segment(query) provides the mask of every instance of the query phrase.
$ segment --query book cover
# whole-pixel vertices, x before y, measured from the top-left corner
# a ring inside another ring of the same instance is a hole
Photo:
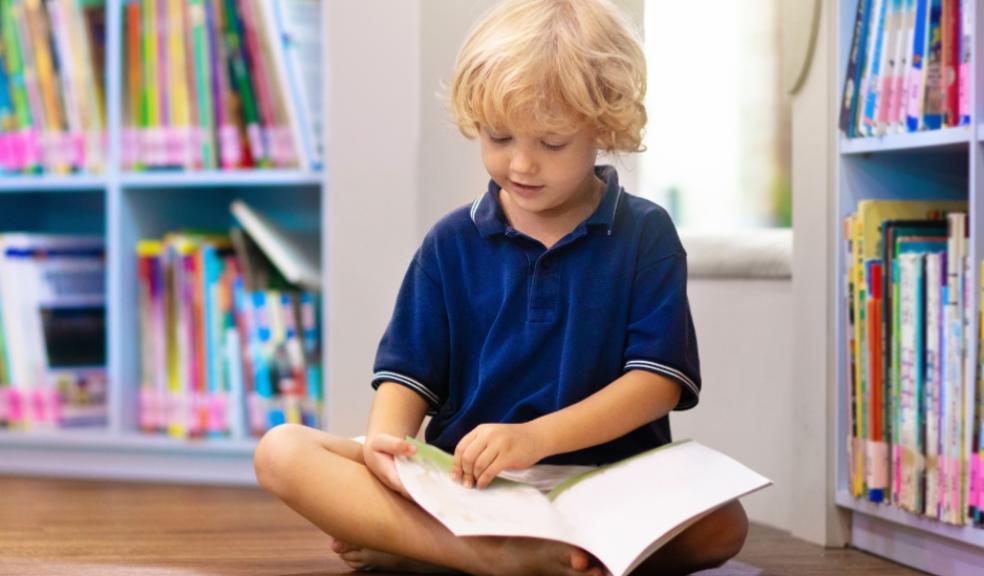
[[[235,200],[229,208],[244,229],[281,273],[287,281],[301,288],[312,290],[321,290],[320,258],[320,238],[318,233],[306,233],[285,228],[260,213],[241,200]]]

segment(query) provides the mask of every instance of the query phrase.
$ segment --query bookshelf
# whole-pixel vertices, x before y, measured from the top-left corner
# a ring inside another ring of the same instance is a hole
[[[136,243],[141,238],[155,238],[178,228],[226,229],[235,222],[228,208],[233,200],[242,199],[284,228],[320,234],[323,251],[326,239],[322,221],[326,177],[324,172],[276,169],[189,172],[169,171],[129,172],[121,169],[122,100],[124,96],[122,23],[124,0],[106,0],[106,98],[108,161],[104,172],[96,175],[0,176],[0,231],[56,232],[96,234],[104,236],[107,250],[106,277],[108,376],[108,423],[107,427],[27,431],[0,429],[0,474],[57,475],[79,477],[250,485],[255,485],[252,456],[257,441],[248,437],[220,439],[181,440],[139,432],[136,421],[139,374],[139,339],[137,309]],[[321,313],[321,334],[326,334],[327,314]],[[322,344],[322,366],[326,366],[328,346]]]
[[[848,473],[848,365],[846,334],[848,323],[845,302],[844,274],[847,266],[844,245],[843,221],[863,199],[963,199],[968,201],[968,250],[973,291],[969,326],[975,345],[969,346],[970,363],[977,371],[978,363],[976,342],[979,334],[980,290],[979,265],[984,253],[984,137],[984,92],[980,88],[984,75],[981,56],[984,52],[984,1],[971,0],[969,4],[974,28],[973,60],[970,83],[971,125],[924,132],[849,140],[839,135],[835,157],[836,244],[830,248],[835,252],[835,342],[837,403],[834,445],[835,455],[835,503],[848,515],[851,528],[850,542],[853,546],[934,574],[959,575],[979,574],[984,562],[984,528],[949,525],[890,506],[856,499],[850,495]],[[837,62],[836,111],[833,118],[838,118],[852,40],[858,0],[838,0],[835,37]],[[965,393],[965,421],[972,421],[974,392],[973,388]]]

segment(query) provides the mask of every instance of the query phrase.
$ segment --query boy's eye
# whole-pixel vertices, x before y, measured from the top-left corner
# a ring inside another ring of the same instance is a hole
[[[493,142],[499,144],[505,143],[511,140],[511,136],[495,136],[490,134],[489,139]]]
[[[543,142],[543,146],[549,150],[556,151],[561,150],[567,146],[567,143],[562,143],[556,144],[547,142]]]

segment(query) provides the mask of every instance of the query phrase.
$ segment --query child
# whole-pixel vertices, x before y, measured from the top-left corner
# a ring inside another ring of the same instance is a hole
[[[594,165],[598,151],[639,151],[644,123],[645,63],[640,47],[620,14],[607,0],[503,0],[473,28],[459,55],[449,92],[452,115],[465,136],[480,140],[482,160],[491,178],[487,192],[470,205],[450,213],[430,231],[408,267],[390,323],[379,345],[372,384],[376,388],[365,444],[296,425],[271,429],[257,447],[255,462],[259,483],[335,539],[332,546],[352,568],[514,574],[601,574],[601,568],[585,551],[556,542],[513,538],[457,538],[409,499],[394,469],[394,456],[413,452],[403,437],[416,434],[426,413],[431,415],[426,441],[455,454],[453,477],[468,487],[483,488],[497,475],[522,476],[547,488],[587,467],[615,461],[671,441],[667,412],[696,405],[700,388],[697,348],[686,293],[686,257],[672,223],[661,207],[623,192],[614,168]],[[638,573],[685,573],[721,564],[740,550],[748,527],[744,512],[736,500],[709,514],[647,560]]]

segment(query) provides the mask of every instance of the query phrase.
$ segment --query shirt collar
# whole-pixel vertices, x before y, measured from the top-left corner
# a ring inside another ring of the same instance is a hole
[[[470,210],[470,216],[483,237],[489,237],[496,234],[502,234],[506,232],[507,220],[498,199],[500,187],[491,179],[486,192],[477,198],[473,203]],[[615,218],[623,190],[619,184],[617,172],[614,167],[607,165],[595,166],[595,173],[606,185],[605,195],[593,214],[584,222],[588,226],[604,226],[607,230],[610,236],[615,222]]]

